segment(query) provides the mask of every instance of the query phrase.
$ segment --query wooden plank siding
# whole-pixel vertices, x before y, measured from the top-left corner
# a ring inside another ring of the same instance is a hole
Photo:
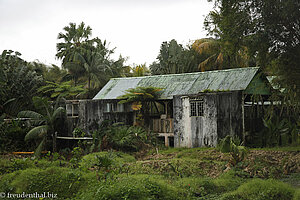
[[[159,134],[159,136],[164,137],[165,142],[165,146],[169,146],[170,143],[169,138],[170,137],[174,137],[174,130],[173,126],[174,122],[173,118],[170,118],[166,119],[152,119],[150,125],[150,127],[151,131],[152,131]]]

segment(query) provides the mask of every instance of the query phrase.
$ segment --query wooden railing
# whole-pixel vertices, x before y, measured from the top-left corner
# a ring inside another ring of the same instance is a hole
[[[152,131],[158,133],[173,133],[173,119],[171,118],[167,119],[152,119],[151,128]]]

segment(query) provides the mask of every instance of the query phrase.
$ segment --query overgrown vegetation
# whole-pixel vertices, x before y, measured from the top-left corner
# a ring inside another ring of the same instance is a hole
[[[126,126],[121,123],[117,123],[113,124],[109,121],[103,121],[100,126],[98,130],[94,131],[93,136],[93,143],[91,147],[91,151],[109,149],[113,149],[121,151],[130,152],[135,152],[144,150],[152,147],[156,145],[158,141],[157,140],[157,134],[150,132],[152,131],[147,131],[141,127],[135,126]]]
[[[11,156],[1,156],[0,169],[0,190],[6,193],[32,193],[37,192],[42,194],[45,190],[57,195],[57,199],[179,199],[260,199],[264,200],[271,199],[297,199],[299,195],[299,176],[293,175],[300,172],[297,164],[300,160],[299,148],[294,151],[280,151],[280,148],[267,151],[259,150],[250,150],[247,157],[232,168],[227,167],[231,159],[231,155],[227,153],[221,153],[214,148],[172,149],[164,150],[154,150],[137,160],[133,155],[115,151],[95,152],[79,158],[77,167],[57,155],[46,155],[40,161],[29,157],[18,158]],[[274,179],[266,179],[271,177]]]

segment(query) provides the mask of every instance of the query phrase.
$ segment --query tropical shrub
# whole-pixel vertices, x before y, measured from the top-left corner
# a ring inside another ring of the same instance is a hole
[[[93,133],[93,141],[92,150],[114,149],[120,151],[130,152],[134,152],[151,147],[156,145],[157,141],[157,134],[147,131],[140,127],[134,126],[127,126],[119,123],[111,124],[105,120],[100,126],[98,130]]]
[[[50,104],[46,98],[34,97],[33,100],[35,106],[37,110],[40,110],[40,112],[30,111],[21,111],[18,115],[19,118],[29,118],[32,124],[33,128],[27,133],[25,137],[25,141],[34,140],[38,141],[38,145],[35,151],[35,156],[40,157],[42,150],[44,149],[47,142],[47,138],[52,136],[55,132],[59,132],[60,121],[64,118],[65,114],[65,109],[58,106],[59,98],[54,106]]]

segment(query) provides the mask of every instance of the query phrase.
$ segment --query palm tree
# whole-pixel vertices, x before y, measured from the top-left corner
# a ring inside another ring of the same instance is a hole
[[[219,69],[222,67],[223,61],[223,55],[221,51],[221,46],[219,41],[211,38],[204,38],[202,39],[197,40],[192,44],[192,48],[196,50],[199,54],[205,57],[204,61],[201,62],[198,67],[202,71]]]
[[[73,62],[69,62],[78,68],[82,67],[84,69],[85,73],[84,77],[87,79],[87,86],[89,90],[93,87],[98,87],[101,85],[105,84],[107,80],[107,74],[112,73],[112,69],[111,67],[112,63],[110,62],[109,57],[113,52],[113,50],[109,50],[106,46],[106,41],[102,42],[99,38],[95,38],[84,45],[84,51],[78,52],[76,52],[74,58]]]
[[[85,73],[84,67],[79,63],[75,61],[75,59],[78,54],[82,54],[86,51],[84,47],[88,44],[91,44],[91,40],[88,40],[92,33],[92,30],[90,26],[85,26],[84,22],[80,22],[82,23],[77,26],[76,27],[76,23],[70,23],[69,26],[64,27],[63,29],[65,33],[62,32],[58,34],[58,39],[63,40],[63,42],[57,43],[57,52],[56,56],[58,59],[62,59],[62,66],[67,69],[68,69],[69,73],[73,76],[75,85],[76,85],[77,80]]]
[[[79,25],[77,27],[75,23],[70,23],[69,26],[65,27],[64,30],[67,33],[59,33],[58,38],[63,40],[63,42],[57,44],[57,48],[58,52],[56,55],[58,59],[63,59],[63,67],[66,68],[73,77],[75,86],[78,80],[87,81],[87,87],[90,94],[92,89],[98,88],[102,86],[108,81],[110,77],[114,77],[119,76],[123,66],[124,59],[121,57],[116,61],[110,59],[110,55],[114,53],[114,49],[108,49],[106,40],[102,41],[98,38],[88,39],[91,35],[91,29],[88,25],[87,28],[83,22]]]
[[[217,39],[209,38],[204,38],[202,39],[197,40],[192,44],[192,48],[196,50],[200,55],[204,56],[205,59],[198,66],[201,71],[202,71],[233,68],[240,67],[245,67],[249,66],[249,63],[250,59],[248,55],[248,49],[244,46],[241,47],[237,52],[233,53],[232,52],[232,46],[229,42],[223,41]]]
[[[147,67],[146,64],[143,64],[139,65],[132,67],[132,76],[134,77],[145,76],[150,75],[150,71]]]
[[[65,110],[63,107],[59,107],[58,104],[59,100],[58,99],[55,105],[56,106],[51,106],[49,102],[48,102],[46,98],[36,97],[34,97],[33,100],[34,104],[37,109],[43,109],[41,113],[40,113],[33,111],[23,111],[19,112],[18,117],[21,118],[30,118],[30,121],[34,127],[27,133],[25,137],[25,141],[32,140],[37,140],[39,143],[36,149],[35,150],[35,156],[40,157],[42,151],[47,141],[47,137],[48,137],[54,134],[58,131],[58,126],[57,126],[59,121],[63,116],[64,112],[65,114]]]
[[[58,53],[56,54],[56,58],[63,59],[63,65],[70,61],[74,56],[76,52],[82,45],[83,44],[87,42],[92,33],[92,30],[90,26],[85,26],[85,22],[80,22],[82,23],[77,26],[76,27],[76,23],[69,23],[69,26],[64,27],[63,30],[67,33],[62,33],[61,31],[58,35],[58,39],[62,39],[64,41],[60,43],[57,43],[57,49]]]

